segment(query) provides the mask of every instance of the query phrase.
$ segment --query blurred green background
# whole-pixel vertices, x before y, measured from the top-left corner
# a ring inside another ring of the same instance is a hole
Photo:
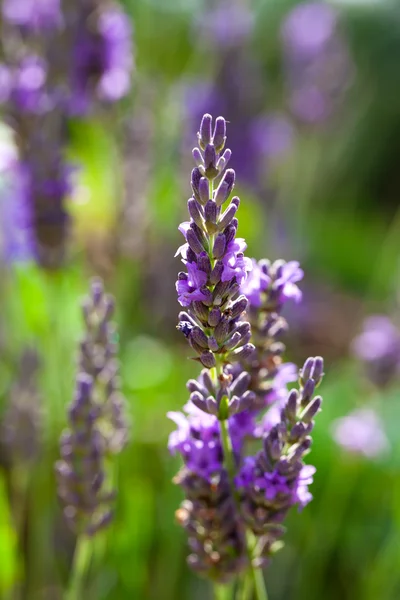
[[[182,492],[170,482],[180,463],[165,448],[172,425],[166,418],[167,410],[179,410],[187,399],[185,381],[199,371],[175,327],[178,310],[174,286],[180,261],[173,254],[182,241],[176,225],[186,218],[186,201],[190,194],[191,151],[202,112],[224,109],[241,200],[239,233],[248,241],[248,256],[300,260],[305,272],[303,305],[290,307],[287,359],[300,364],[311,353],[325,356],[324,409],[319,417],[310,461],[317,466],[312,502],[301,514],[290,515],[285,545],[265,574],[271,600],[396,600],[400,596],[400,379],[380,391],[371,386],[349,348],[366,315],[376,312],[394,313],[399,290],[400,198],[400,7],[396,1],[343,1],[330,4],[339,16],[327,54],[316,53],[311,66],[293,65],[285,47],[284,24],[297,3],[286,0],[265,0],[222,3],[188,0],[124,0],[135,27],[136,69],[131,96],[104,118],[71,124],[71,156],[82,161],[77,193],[69,204],[74,223],[68,262],[57,272],[45,272],[33,263],[1,264],[0,361],[1,410],[5,415],[17,381],[21,356],[27,346],[37,350],[41,358],[38,379],[41,443],[28,468],[10,475],[4,449],[0,479],[0,597],[9,600],[16,585],[27,600],[58,599],[67,577],[74,540],[66,528],[56,496],[53,466],[74,385],[76,345],[82,332],[79,299],[87,290],[89,276],[99,274],[116,298],[123,385],[132,421],[131,441],[119,461],[116,519],[109,530],[99,538],[86,600],[170,600],[212,598],[209,584],[193,576],[186,566],[185,536],[173,520]],[[371,460],[345,451],[331,438],[332,421],[365,404],[374,406],[383,419],[390,451]],[[330,109],[319,118],[299,116],[291,101],[292,87],[303,86],[302,77],[323,89]],[[19,542],[11,514],[26,483],[28,491],[18,518]],[[315,37],[319,24],[310,20],[308,36]]]

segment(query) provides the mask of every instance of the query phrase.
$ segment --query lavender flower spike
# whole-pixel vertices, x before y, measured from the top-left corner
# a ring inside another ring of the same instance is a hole
[[[321,408],[322,397],[313,397],[316,386],[320,383],[323,372],[323,363],[320,357],[308,359],[300,373],[300,390],[291,389],[281,413],[280,420],[264,437],[262,450],[256,456],[246,458],[243,466],[236,479],[236,484],[240,490],[242,513],[245,520],[255,535],[260,538],[260,545],[263,549],[261,558],[266,560],[274,550],[274,544],[284,531],[281,525],[291,506],[297,505],[302,508],[313,498],[307,488],[311,481],[316,468],[303,464],[303,458],[309,451],[312,442],[311,435],[314,425],[314,418]]]
[[[198,134],[199,147],[192,151],[197,166],[192,173],[192,183],[193,196],[188,202],[190,221],[181,224],[179,228],[187,241],[178,251],[186,268],[185,272],[179,273],[176,285],[179,303],[187,310],[179,314],[180,322],[178,327],[185,335],[196,354],[196,359],[207,369],[219,367],[218,393],[209,393],[206,398],[194,397],[193,402],[205,412],[218,415],[222,419],[248,408],[254,396],[231,396],[229,388],[232,379],[225,369],[226,365],[239,362],[253,353],[254,347],[250,342],[250,326],[244,319],[244,312],[247,306],[247,299],[238,292],[252,267],[251,261],[243,255],[247,247],[244,240],[236,237],[238,222],[236,215],[240,200],[235,196],[223,213],[222,208],[233,190],[235,179],[234,169],[224,170],[231,155],[230,149],[224,150],[226,138],[226,123],[224,117],[218,117],[213,128],[211,115],[205,114],[202,119]],[[222,408],[223,400],[227,405]]]
[[[108,524],[112,518],[111,504],[114,497],[114,493],[107,478],[105,466],[108,454],[119,452],[125,444],[127,437],[127,429],[123,413],[123,401],[118,389],[117,366],[115,361],[116,347],[114,340],[114,330],[110,321],[113,311],[113,303],[110,297],[105,295],[101,281],[96,279],[92,282],[91,293],[84,305],[83,311],[86,328],[86,334],[81,346],[75,396],[69,410],[69,427],[61,437],[61,460],[56,463],[56,472],[58,483],[58,494],[64,506],[64,514],[72,529],[78,534],[93,535]]]

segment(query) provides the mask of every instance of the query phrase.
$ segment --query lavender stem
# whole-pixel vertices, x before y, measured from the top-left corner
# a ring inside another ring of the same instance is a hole
[[[69,585],[65,600],[82,600],[84,591],[84,583],[90,564],[93,550],[92,541],[87,535],[81,534],[77,539],[73,560]]]

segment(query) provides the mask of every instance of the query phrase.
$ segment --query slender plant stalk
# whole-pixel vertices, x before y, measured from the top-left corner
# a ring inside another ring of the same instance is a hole
[[[240,587],[238,591],[237,600],[251,600],[254,586],[253,578],[249,572],[246,572],[242,577],[240,583]]]
[[[266,588],[262,570],[258,568],[251,566],[251,571],[253,579],[254,584],[255,594],[256,600],[268,600],[268,596]]]
[[[90,565],[93,549],[92,540],[86,535],[83,534],[78,537],[75,549],[69,585],[65,598],[65,600],[83,600],[84,596],[84,586],[87,573]]]

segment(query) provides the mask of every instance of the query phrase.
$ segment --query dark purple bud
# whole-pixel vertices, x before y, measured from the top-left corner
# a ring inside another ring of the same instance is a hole
[[[224,342],[224,350],[227,351],[233,350],[242,340],[242,337],[239,332],[235,332],[229,339]]]
[[[312,440],[310,437],[306,437],[306,438],[293,448],[293,450],[287,458],[291,461],[289,462],[294,462],[298,460],[301,460],[303,456],[307,453],[310,448],[312,444]]]
[[[213,200],[209,200],[206,204],[204,209],[205,219],[207,222],[215,224],[217,220],[218,208],[216,204]]]
[[[213,142],[215,146],[217,154],[221,152],[225,144],[226,138],[226,120],[222,117],[218,117],[215,121],[214,131],[213,136]]]
[[[198,200],[200,200],[199,193],[199,186],[202,175],[199,169],[197,167],[192,170],[191,177],[191,185],[193,192]]]
[[[308,406],[305,411],[302,415],[302,421],[305,423],[310,423],[316,415],[321,409],[322,401],[322,397],[318,396],[313,399],[313,400]]]
[[[210,275],[211,271],[211,263],[208,255],[204,250],[197,258],[197,264],[198,268],[209,275]]]
[[[221,234],[218,234],[214,241],[213,252],[213,257],[217,259],[221,259],[223,258],[226,246],[226,239],[224,233],[219,233]]]
[[[220,283],[221,278],[224,268],[223,262],[219,260],[220,261],[217,261],[212,272],[210,276],[210,282],[212,285],[216,285]]]
[[[197,254],[199,254],[204,251],[204,248],[198,236],[192,227],[190,227],[187,232],[186,237],[188,243],[191,249]]]
[[[204,205],[207,203],[210,198],[209,183],[208,179],[205,177],[201,177],[199,181],[198,188],[198,192],[201,204]]]
[[[192,219],[200,228],[203,227],[203,223],[204,223],[202,215],[201,208],[198,203],[194,198],[192,198],[188,200],[188,211]]]
[[[197,256],[190,247],[188,247],[186,253],[186,258],[188,262],[197,262]]]
[[[248,343],[243,346],[232,351],[230,353],[228,357],[232,359],[232,362],[244,360],[248,359],[253,353],[255,350],[255,346],[252,344]]]
[[[214,336],[218,343],[221,344],[225,341],[229,333],[229,320],[225,317],[223,317],[215,328],[214,331]]]
[[[226,238],[226,244],[228,244],[235,238],[237,230],[237,229],[232,223],[224,230],[224,234]]]
[[[185,311],[180,311],[178,315],[179,322],[180,321],[186,321],[190,322],[193,326],[196,326],[196,323],[194,319]]]
[[[198,168],[199,168],[203,167],[204,163],[203,164],[203,159],[202,155],[200,151],[196,146],[192,151],[192,155],[195,162]]]
[[[220,206],[227,200],[233,188],[235,181],[235,171],[232,169],[228,169],[225,173],[214,195],[214,199],[217,205]]]
[[[215,395],[215,388],[214,383],[209,374],[208,370],[203,370],[202,373],[203,382],[208,391],[211,395]]]
[[[248,303],[248,302],[247,298],[243,295],[242,295],[234,302],[230,310],[231,318],[234,319],[239,316],[246,310]]]
[[[205,149],[204,154],[205,174],[208,179],[214,179],[218,175],[218,171],[216,168],[216,155],[215,148],[212,144],[208,144]]]
[[[202,302],[205,306],[210,307],[213,303],[213,295],[211,291],[205,286],[204,286],[200,288],[203,295],[203,299]]]
[[[217,352],[219,349],[219,345],[214,336],[210,336],[208,339],[208,345],[209,349],[213,352]]]
[[[240,401],[240,412],[246,410],[252,410],[256,401],[256,394],[252,391],[248,390],[241,396]]]
[[[207,411],[208,413],[213,415],[216,416],[218,415],[218,406],[215,400],[212,396],[208,396],[206,400]]]
[[[219,159],[217,163],[217,169],[221,172],[225,169],[231,157],[232,153],[230,149],[226,149],[223,154]]]
[[[235,327],[235,331],[239,333],[242,337],[250,333],[250,325],[248,322],[244,321],[242,322],[237,322]]]
[[[242,410],[241,407],[240,399],[236,396],[232,396],[229,402],[228,407],[228,411],[230,416],[237,413]]]
[[[216,327],[218,324],[221,318],[221,311],[216,307],[215,306],[210,312],[208,316],[208,322],[211,327]]]
[[[206,146],[210,144],[212,140],[212,116],[209,114],[205,114],[202,118],[198,134],[198,138],[200,146],[205,151]]]
[[[302,422],[297,422],[291,430],[289,439],[290,443],[295,443],[300,441],[307,435],[311,432],[312,428],[311,424],[306,424]]]
[[[243,395],[245,391],[247,391],[248,387],[250,384],[251,378],[250,374],[245,371],[243,371],[233,382],[230,387],[231,394],[234,394],[239,396]]]
[[[290,391],[285,408],[285,413],[288,419],[291,423],[295,422],[297,414],[298,400],[298,394],[297,390],[294,389]]]
[[[208,341],[207,337],[204,332],[199,328],[201,327],[195,326],[197,327],[193,327],[190,333],[189,337],[190,341],[192,341],[196,343],[196,344],[204,349],[208,349]]]
[[[199,392],[195,391],[190,395],[190,399],[191,401],[196,407],[205,412],[208,412],[207,404],[205,399]]]
[[[303,407],[307,406],[311,399],[314,393],[315,389],[315,384],[313,379],[308,379],[305,383],[304,387],[301,391],[301,404]]]
[[[218,222],[218,228],[222,231],[231,223],[238,209],[239,205],[239,198],[234,197],[231,202],[227,208],[221,216]],[[237,202],[234,201],[237,200]]]
[[[207,395],[207,391],[205,387],[198,381],[194,379],[190,379],[187,383],[186,385],[187,389],[191,392],[197,392],[202,395],[205,396]]]
[[[220,306],[223,302],[224,298],[228,291],[230,282],[224,282],[220,281],[216,286],[214,289],[213,294],[213,302],[215,306]],[[211,276],[212,277],[213,273]]]
[[[216,366],[216,360],[213,353],[210,351],[206,351],[201,354],[200,359],[201,363],[207,368],[210,369]]]

